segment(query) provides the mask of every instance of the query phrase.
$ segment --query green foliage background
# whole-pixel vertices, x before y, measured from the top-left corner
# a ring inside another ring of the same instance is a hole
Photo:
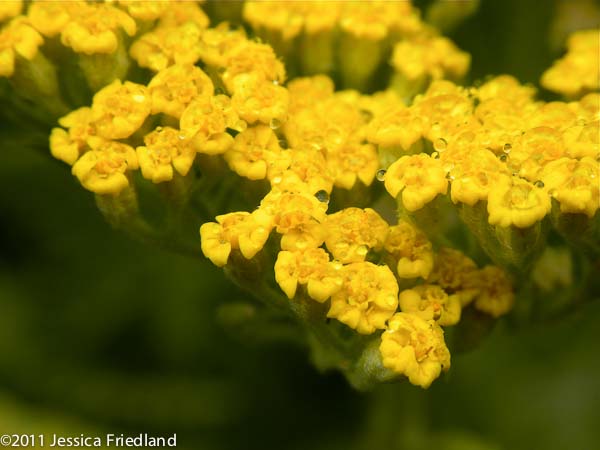
[[[178,434],[179,449],[350,449],[531,450],[594,449],[600,441],[598,414],[600,407],[600,363],[597,346],[600,341],[600,302],[588,302],[564,319],[515,328],[501,322],[474,352],[454,355],[450,373],[426,391],[406,384],[381,386],[369,394],[354,392],[338,373],[319,374],[309,365],[307,354],[286,323],[264,325],[268,318],[258,306],[251,304],[208,261],[183,257],[140,244],[110,229],[95,208],[93,196],[79,187],[62,163],[52,160],[47,150],[47,129],[38,124],[18,125],[0,119],[0,433],[55,433],[66,435],[145,432],[160,435]],[[473,56],[472,80],[488,74],[511,73],[522,81],[535,83],[561,50],[549,47],[549,27],[554,16],[555,1],[483,1],[480,11],[450,37]]]

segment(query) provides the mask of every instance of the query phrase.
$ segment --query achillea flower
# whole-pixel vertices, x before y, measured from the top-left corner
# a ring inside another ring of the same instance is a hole
[[[65,28],[71,19],[71,12],[80,6],[82,2],[68,2],[60,1],[40,1],[32,2],[27,12],[27,16],[34,28],[45,37],[53,37],[60,34]]]
[[[172,180],[174,175],[173,168],[182,176],[187,175],[195,159],[196,152],[190,141],[182,139],[180,131],[171,127],[159,127],[144,137],[145,146],[137,147],[136,151],[138,158],[140,167],[143,177],[156,183]]]
[[[377,152],[374,146],[370,144],[351,143],[343,147],[339,150],[328,155],[327,162],[331,171],[335,176],[334,185],[349,190],[353,188],[358,180],[365,186],[370,186],[374,179],[379,166],[379,162]]]
[[[298,285],[306,285],[308,295],[313,299],[321,303],[325,301],[342,287],[341,265],[330,262],[329,256],[326,251],[321,248],[311,248],[306,250],[286,251],[280,251],[274,267],[276,281],[290,300],[296,295]]]
[[[177,1],[171,1],[159,18],[159,27],[167,27],[178,26],[189,22],[193,22],[201,28],[204,29],[208,27],[210,22],[208,17],[204,11],[200,7],[198,3],[201,2]]]
[[[424,285],[419,285],[401,292],[399,296],[399,305],[402,312],[411,313],[425,320],[435,320],[440,326],[449,326],[454,325],[459,322],[461,315],[461,301],[459,295],[454,294],[449,296],[440,286],[426,284]]]
[[[291,155],[281,149],[278,138],[271,128],[265,125],[258,125],[253,127],[248,128],[237,135],[232,146],[224,155],[229,167],[239,175],[252,180],[261,180],[267,178],[272,179],[275,175],[280,173],[289,167]]]
[[[82,154],[89,149],[87,142],[88,138],[95,135],[95,127],[91,124],[92,116],[90,107],[83,107],[69,113],[65,116],[59,119],[59,124],[63,127],[68,129],[68,132],[61,128],[54,128],[51,133],[50,138],[50,147],[51,153],[54,157],[63,161],[72,166]]]
[[[200,59],[207,65],[217,68],[224,69],[227,63],[227,56],[229,51],[247,39],[243,29],[236,30],[232,30],[227,23],[224,22],[213,28],[208,28],[204,30],[200,37],[199,43]]]
[[[320,201],[314,196],[301,189],[294,192],[272,189],[262,200],[259,209],[271,216],[277,232],[283,235],[281,241],[281,249],[293,251],[319,247],[324,241],[325,237],[322,223],[326,216],[327,204]]]
[[[201,245],[204,255],[208,258],[217,266],[221,267],[226,265],[232,250],[239,250],[245,259],[252,259],[264,246],[272,229],[272,218],[258,209],[252,213],[244,212],[237,212],[216,216],[217,223],[211,222],[203,224],[200,228]]]
[[[186,107],[181,116],[180,121],[180,128],[182,135],[185,139],[191,139],[197,152],[211,155],[223,153],[233,145],[233,137],[226,132],[226,128],[235,128],[239,126],[239,119],[236,113],[232,107],[230,98],[224,95],[217,95],[209,97],[197,97]]]
[[[600,121],[598,120],[581,125],[576,125],[564,131],[562,137],[566,150],[566,156],[579,159],[585,157],[597,158],[600,153]]]
[[[482,269],[470,272],[465,278],[464,283],[466,289],[476,291],[473,304],[476,309],[497,318],[507,313],[512,309],[514,302],[514,295],[511,281],[507,274],[501,269],[495,266],[487,266]]]
[[[214,91],[214,87],[210,78],[199,68],[193,65],[175,64],[157,73],[148,84],[148,89],[152,102],[152,114],[163,113],[167,114],[179,119],[187,106],[195,99],[199,97],[207,98],[213,95]]]
[[[425,235],[417,228],[405,220],[400,220],[398,225],[390,227],[384,246],[385,251],[391,255],[396,265],[396,272],[399,277],[408,279],[420,277],[426,279],[429,275],[433,267],[434,258],[431,244]]]
[[[487,200],[489,194],[494,185],[501,179],[509,176],[510,172],[504,164],[491,151],[471,146],[467,146],[456,152],[449,149],[439,155],[443,165],[450,168],[449,175],[451,182],[451,198],[454,203],[460,202],[472,206],[482,200]]]
[[[390,166],[387,171],[385,177],[385,186],[388,192],[395,198],[401,193],[402,204],[407,211],[416,211],[431,201],[439,194],[446,194],[447,190],[447,184],[446,174],[440,161],[432,158],[428,155],[424,154],[403,156]]]
[[[131,146],[118,142],[106,140],[98,137],[90,137],[87,141],[90,146],[91,150],[82,155],[73,165],[72,172],[79,180],[83,187],[97,194],[108,195],[116,195],[129,186],[129,180],[126,174],[129,171],[138,169],[138,161],[135,151]]]
[[[235,80],[238,76],[252,74],[256,79],[273,84],[283,84],[285,80],[285,68],[282,62],[278,60],[271,46],[247,40],[240,42],[225,53],[225,70],[222,74],[222,79],[229,92],[235,93],[241,83]]]
[[[440,375],[442,370],[447,371],[450,367],[450,354],[444,340],[443,331],[435,321],[431,320],[427,321],[413,314],[401,312],[394,315],[389,321],[387,329],[381,336],[380,350],[384,366],[400,374],[407,376],[410,382],[414,385],[426,388]]]
[[[7,25],[0,29],[0,77],[11,77],[15,70],[15,65],[17,57],[21,57],[29,61],[33,60],[38,53],[38,49],[43,43],[43,37],[34,29],[26,18],[19,16],[11,20]]]
[[[123,139],[130,136],[139,129],[151,111],[151,99],[146,86],[127,81],[123,83],[119,80],[116,80],[109,85],[97,92],[94,96],[91,111],[93,124],[98,136],[108,139]]]
[[[286,120],[289,102],[289,96],[287,91],[284,87],[265,80],[259,75],[254,73],[244,73],[235,77],[232,82],[233,86],[232,105],[242,119],[251,124],[259,121],[272,127],[277,128]]]
[[[334,174],[322,152],[315,149],[295,149],[289,152],[285,152],[286,159],[288,162],[288,168],[283,171],[279,171],[277,166],[273,166],[276,170],[272,170],[272,176],[268,176],[272,185],[284,190],[287,189],[293,190],[300,185],[308,193],[315,195],[319,192],[323,192],[327,194],[326,198],[322,201],[328,201],[328,194],[332,191],[334,180]]]
[[[195,22],[190,21],[179,25],[169,25],[161,26],[141,36],[131,45],[129,52],[132,58],[142,67],[148,68],[156,72],[158,72],[174,64],[194,64],[199,60],[202,53],[202,48],[200,39],[203,32],[203,28]]]
[[[563,58],[555,62],[553,66],[542,75],[541,84],[546,88],[569,97],[575,97],[592,90],[600,89],[600,29],[577,31],[569,37],[567,44],[568,52]]]
[[[589,218],[593,217],[600,206],[600,167],[597,160],[589,157],[584,157],[580,160],[569,158],[562,158],[547,164],[542,171],[540,178],[548,192],[560,203],[560,211],[564,213],[575,213],[586,214]]]
[[[68,10],[70,19],[61,31],[61,40],[62,44],[73,49],[77,53],[89,55],[114,53],[117,49],[119,44],[119,30],[123,29],[130,37],[136,33],[136,23],[127,13],[110,5],[95,3],[79,2]]]
[[[497,184],[492,187],[488,197],[488,204],[487,208],[489,215],[488,220],[491,225],[497,225],[503,227],[508,227],[513,225],[519,228],[526,228],[531,226],[542,219],[550,212],[551,206],[551,202],[547,190],[542,188],[527,181],[516,177],[499,179]]]
[[[407,153],[412,145],[416,143],[421,137],[423,132],[423,119],[409,108],[402,105],[397,105],[385,110],[375,116],[373,120],[369,123],[367,130],[367,136],[369,141],[384,147],[398,147]]]
[[[536,91],[535,87],[528,85],[521,85],[517,79],[509,75],[499,75],[487,81],[476,90],[476,94],[480,102],[484,102],[489,100],[496,99],[508,100],[511,104],[519,107],[533,102],[533,97]]]
[[[125,7],[130,16],[136,19],[144,21],[152,21],[161,17],[168,9],[176,4],[176,1],[166,0],[157,1],[149,0],[117,0],[119,5]]]
[[[348,263],[364,261],[370,250],[381,250],[383,246],[389,231],[389,226],[372,208],[363,209],[351,207],[327,216],[324,225],[327,237],[325,241],[327,248],[337,260],[343,263]]]
[[[521,136],[514,140],[510,150],[508,150],[507,165],[512,168],[522,177],[532,182],[538,180],[541,171],[546,164],[563,156],[566,150],[562,140],[561,134],[556,129],[547,127],[536,127],[527,131]]]
[[[335,87],[332,79],[325,75],[317,75],[310,77],[305,77],[295,78],[286,83],[290,98],[289,110],[290,114],[294,114],[301,110],[312,108],[315,104],[323,101],[333,96]]]
[[[427,279],[427,284],[436,284],[440,286],[447,292],[451,294],[458,294],[463,306],[469,303],[474,297],[475,291],[467,287],[466,280],[477,268],[476,263],[460,251],[443,246],[435,256],[435,262],[433,270]]]
[[[367,262],[358,262],[342,267],[343,284],[340,290],[331,296],[331,308],[326,317],[334,318],[354,329],[361,334],[369,334],[386,327],[386,322],[396,311],[398,304],[398,287],[395,277],[387,266],[380,266]]]
[[[418,35],[414,38],[401,41],[395,45],[391,60],[391,64],[395,71],[401,74],[405,79],[413,81],[421,79],[425,80],[430,79],[434,80],[444,78],[459,79],[465,75],[469,68],[471,55],[458,49],[450,39],[440,36]]]
[[[11,18],[16,16],[20,14],[23,7],[23,0],[6,0],[0,4],[0,22]]]

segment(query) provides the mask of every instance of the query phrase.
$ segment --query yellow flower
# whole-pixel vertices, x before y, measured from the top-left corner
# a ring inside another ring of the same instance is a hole
[[[95,135],[95,130],[91,123],[91,108],[87,107],[83,107],[71,112],[59,120],[59,124],[63,127],[68,128],[68,132],[61,128],[54,128],[51,133],[50,138],[50,147],[51,153],[54,157],[63,161],[72,166],[78,158],[89,148],[87,142],[88,138]]]
[[[197,97],[186,107],[181,116],[180,123],[180,128],[183,136],[187,139],[192,139],[195,148],[198,152],[211,155],[223,153],[233,144],[233,139],[226,131],[227,128],[233,128],[238,126],[239,120],[234,110],[232,109],[229,97],[222,95],[207,97]]]
[[[476,90],[476,94],[481,103],[493,99],[501,99],[508,100],[511,104],[520,106],[532,102],[536,89],[529,85],[521,85],[517,79],[509,75],[499,75],[491,79],[482,85]]]
[[[348,263],[364,261],[368,253],[371,249],[378,251],[382,249],[389,231],[389,226],[372,208],[363,209],[350,207],[328,216],[324,224],[327,237],[325,241],[327,248],[335,258],[343,263]]]
[[[584,124],[575,126],[574,126],[564,131],[562,137],[565,144],[566,152],[566,156],[579,159],[586,157],[597,158],[600,154],[600,121],[598,120]]]
[[[203,29],[209,26],[209,19],[205,12],[199,7],[198,2],[180,1],[172,1],[163,13],[159,17],[160,22],[159,26],[164,27],[178,26],[191,21]]]
[[[540,179],[544,183],[545,187],[560,204],[560,210],[564,213],[582,213],[592,218],[600,206],[600,165],[597,160],[585,156],[581,160],[562,158],[547,164],[542,171]]]
[[[230,168],[239,175],[254,180],[259,180],[267,178],[271,173],[279,173],[286,169],[290,163],[290,158],[289,154],[281,149],[278,138],[270,127],[263,125],[256,125],[258,126],[248,128],[240,133],[235,137],[233,146],[224,154],[224,158],[227,162]]]
[[[354,329],[360,334],[370,334],[379,329],[384,329],[386,322],[396,311],[398,304],[398,287],[395,277],[387,266],[380,266],[367,262],[358,262],[342,267],[343,284],[340,290],[331,296],[331,307],[326,317],[334,318]]]
[[[4,0],[0,5],[0,22],[5,20],[16,16],[20,14],[23,7],[23,0]]]
[[[490,191],[494,185],[498,183],[500,179],[508,177],[510,173],[505,165],[499,161],[495,154],[488,150],[468,145],[459,152],[454,152],[450,149],[440,154],[440,159],[444,166],[452,167],[449,172],[451,183],[451,198],[454,203],[461,202],[471,206],[475,205],[479,200],[487,200]]]
[[[32,2],[27,12],[27,16],[34,28],[46,37],[54,37],[62,32],[71,19],[71,11],[75,11],[83,2],[60,1],[40,1]]]
[[[395,198],[401,193],[402,202],[407,211],[416,211],[431,201],[439,194],[446,194],[447,188],[447,184],[446,174],[440,161],[432,158],[428,155],[424,154],[403,156],[390,166],[385,175],[385,186],[387,191]]]
[[[308,294],[311,298],[321,303],[325,301],[342,287],[341,265],[330,262],[328,254],[321,248],[311,248],[311,249],[291,251],[280,251],[274,267],[275,273],[275,279],[288,298],[292,299],[296,294],[298,284],[306,286]]]
[[[394,48],[391,63],[394,69],[408,79],[413,80],[428,77],[432,79],[450,78],[457,79],[465,75],[469,68],[471,55],[458,49],[451,40],[441,36],[418,35],[417,37],[397,43]]]
[[[399,146],[406,151],[416,142],[421,138],[423,131],[423,126],[422,119],[413,113],[411,109],[401,105],[396,105],[384,111],[373,119],[370,123],[367,130],[367,136],[370,142],[381,145],[385,147],[394,147]]]
[[[399,296],[399,303],[400,309],[404,312],[413,314],[425,320],[435,320],[440,326],[449,326],[454,325],[459,322],[461,315],[461,301],[459,295],[454,294],[449,296],[440,286],[427,284],[423,285],[419,285],[401,292]]]
[[[0,77],[10,77],[14,74],[16,58],[19,56],[30,61],[37,55],[39,46],[43,44],[43,38],[30,24],[26,18],[20,16],[11,20],[7,25],[0,29]]]
[[[245,73],[235,77],[232,82],[233,86],[232,105],[241,118],[249,123],[253,123],[257,121],[270,125],[276,128],[286,120],[289,101],[289,96],[287,91],[284,87],[265,80],[259,75],[255,73]]]
[[[73,49],[77,53],[81,53],[89,55],[100,53],[104,54],[113,53],[118,48],[119,38],[118,32],[121,27],[130,37],[136,33],[136,23],[126,12],[106,4],[80,2],[76,7],[69,8],[70,19],[61,32],[61,40],[62,44]]]
[[[244,4],[243,16],[245,21],[251,25],[253,29],[258,30],[265,29],[272,33],[278,33],[284,41],[288,41],[299,35],[302,30],[304,21],[302,16],[295,10],[295,6],[301,2],[277,1],[271,1],[267,2],[261,1],[246,1]]]
[[[511,281],[507,274],[501,269],[495,266],[487,266],[482,269],[471,272],[465,277],[465,287],[470,290],[477,292],[475,296],[473,304],[476,309],[497,318],[505,314],[511,310],[514,303],[514,295]]]
[[[92,106],[92,120],[99,136],[108,139],[122,139],[130,136],[139,129],[151,111],[151,99],[146,86],[127,81],[123,83],[119,80],[115,80],[109,85],[103,88],[94,95]]]
[[[397,272],[399,277],[409,279],[419,277],[426,279],[429,275],[433,267],[434,258],[431,244],[425,235],[417,228],[405,220],[401,220],[397,225],[390,227],[388,235],[384,245],[385,251],[393,257]]]
[[[151,21],[159,18],[171,7],[176,3],[169,0],[160,0],[162,1],[150,0],[146,1],[142,0],[117,0],[120,6],[124,6],[131,17],[145,21]]]
[[[458,294],[463,307],[473,300],[476,291],[467,287],[466,280],[477,268],[476,264],[471,259],[461,252],[452,248],[443,247],[439,251],[436,256],[433,270],[427,279],[427,283],[440,285],[443,289],[451,294]]]
[[[295,113],[301,110],[313,108],[315,104],[333,96],[335,87],[332,79],[325,75],[316,75],[311,77],[301,77],[290,80],[287,84],[287,88],[289,93],[290,99],[289,109],[290,113]]]
[[[207,65],[225,69],[227,62],[227,55],[230,50],[247,39],[243,29],[232,30],[227,23],[224,22],[215,27],[204,30],[200,37],[198,47],[201,60]]]
[[[272,228],[272,219],[261,211],[257,210],[252,213],[244,212],[237,212],[216,216],[217,223],[211,222],[203,224],[200,228],[201,245],[204,255],[208,258],[217,266],[221,267],[226,265],[232,250],[239,250],[245,259],[252,259],[264,246]]]
[[[142,67],[148,68],[156,72],[158,72],[174,64],[195,64],[200,58],[202,50],[200,40],[203,30],[198,24],[190,21],[179,25],[169,25],[161,26],[139,37],[131,46],[129,51],[132,58]]]
[[[128,145],[114,141],[110,141],[97,137],[92,137],[88,139],[91,150],[82,155],[72,167],[72,172],[86,189],[98,194],[117,195],[130,184],[126,172],[139,168],[135,150]]]
[[[489,214],[488,221],[491,225],[498,225],[502,227],[507,227],[513,225],[519,228],[526,228],[531,226],[545,217],[549,212],[551,208],[551,201],[547,191],[525,180],[516,177],[499,179],[497,184],[493,186],[489,193],[487,210]]]
[[[287,155],[289,166],[286,170],[281,171],[282,166],[274,166],[274,170],[269,174],[270,183],[280,189],[293,189],[299,186],[303,186],[302,189],[311,194],[315,194],[322,191],[328,194],[332,191],[334,179],[332,171],[322,152],[314,149],[296,149],[289,151],[290,155]]]
[[[241,41],[226,53],[225,71],[222,75],[222,80],[229,91],[235,93],[239,86],[243,82],[238,82],[237,78],[242,75],[252,75],[255,79],[273,84],[282,84],[285,80],[285,68],[282,62],[278,60],[271,46],[267,44],[263,44],[248,40]]]
[[[353,142],[344,146],[337,151],[327,155],[327,163],[330,169],[335,175],[334,186],[349,190],[353,188],[358,180],[366,186],[370,186],[374,179],[379,166],[379,162],[377,152],[374,146],[370,144],[362,144]]]
[[[520,176],[533,182],[539,179],[540,173],[544,165],[563,156],[565,152],[565,148],[562,142],[561,134],[553,128],[545,127],[536,127],[527,131],[513,142],[512,147],[509,151],[507,162],[508,166],[516,170]]]
[[[410,382],[414,385],[428,388],[435,379],[439,377],[442,370],[447,371],[450,367],[450,354],[444,340],[443,331],[439,325],[433,320],[427,321],[415,315],[401,312],[394,315],[389,321],[388,328],[382,335],[380,349],[384,366],[400,374],[407,376]]]
[[[189,141],[182,139],[179,131],[170,127],[160,127],[143,137],[145,146],[137,147],[136,151],[138,158],[141,171],[144,178],[150,180],[154,183],[158,183],[171,180],[173,177],[173,167],[182,176],[187,175],[195,159],[196,152]]]
[[[195,98],[200,97],[208,98],[213,95],[214,87],[210,78],[199,68],[190,64],[176,64],[160,71],[154,76],[148,85],[148,91],[151,97],[153,114],[162,113],[168,114],[179,119],[185,109]]]
[[[542,75],[541,84],[546,88],[569,97],[574,97],[591,90],[596,90],[600,88],[600,29],[579,31],[570,36],[567,44],[568,52],[563,58],[555,62],[553,66]]]
[[[305,191],[290,192],[277,189],[272,189],[262,200],[259,209],[265,212],[272,217],[277,232],[283,235],[281,241],[281,249],[293,251],[319,247],[324,241],[324,232],[322,224],[326,216],[327,205]]]

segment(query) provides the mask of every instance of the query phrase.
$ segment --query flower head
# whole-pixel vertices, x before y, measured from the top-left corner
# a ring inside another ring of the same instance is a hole
[[[73,165],[72,172],[85,188],[97,194],[110,195],[117,195],[130,184],[126,172],[138,169],[137,157],[134,149],[128,145],[95,137],[88,139],[91,150],[82,155]]]
[[[152,103],[152,114],[163,113],[168,114],[179,119],[187,106],[195,99],[199,97],[208,98],[213,95],[214,89],[211,79],[199,68],[193,65],[176,64],[158,72],[153,78],[148,85],[148,91],[151,97]]]
[[[321,248],[310,248],[306,250],[284,251],[279,252],[274,268],[276,281],[290,300],[296,295],[297,285],[305,285],[309,296],[319,302],[323,302],[340,289],[342,284],[341,265],[330,262],[329,255]]]
[[[362,209],[351,207],[329,215],[324,223],[327,237],[325,241],[327,248],[335,258],[343,263],[348,263],[364,261],[370,249],[381,250],[386,239],[389,229],[388,224],[371,208]]]
[[[238,250],[247,259],[251,259],[262,249],[268,238],[272,227],[272,218],[257,210],[252,213],[244,212],[237,212],[221,215],[216,217],[217,222],[207,222],[200,227],[200,234],[203,254],[219,267],[226,265],[232,250]]]
[[[122,139],[130,136],[139,129],[151,111],[151,99],[146,86],[127,81],[123,83],[119,80],[116,80],[99,91],[94,96],[91,111],[93,124],[98,135],[107,139]]]
[[[182,176],[187,175],[194,161],[196,153],[190,141],[182,139],[180,131],[171,127],[159,127],[144,137],[145,146],[137,147],[136,151],[143,177],[157,183],[171,180],[173,177],[173,168]]]
[[[442,370],[447,371],[450,367],[450,354],[444,340],[443,331],[439,325],[433,320],[425,320],[411,313],[400,312],[394,315],[389,321],[387,329],[382,335],[380,349],[384,366],[402,375],[406,375],[412,384],[426,388],[439,376]]]
[[[476,292],[473,303],[474,307],[478,310],[497,318],[505,314],[511,310],[514,303],[514,295],[511,281],[507,274],[501,269],[495,266],[487,266],[482,269],[470,272],[465,278],[465,288]]]
[[[431,201],[439,194],[446,194],[447,190],[447,184],[446,174],[440,161],[432,158],[428,155],[424,154],[403,156],[390,166],[385,176],[385,186],[387,190],[393,197],[397,197],[401,193],[402,202],[407,211],[416,211]]]
[[[38,52],[38,49],[43,42],[42,36],[33,28],[28,20],[21,16],[11,20],[7,25],[0,29],[0,77],[10,77],[14,74],[16,57],[19,56],[27,60],[32,60]]]
[[[119,41],[119,30],[123,29],[130,37],[136,33],[136,23],[126,12],[107,4],[79,2],[74,6],[68,9],[69,20],[61,31],[61,42],[66,46],[72,48],[75,52],[89,55],[113,53],[117,49]]]
[[[425,320],[435,320],[440,326],[448,326],[456,324],[460,320],[461,314],[461,301],[459,296],[455,294],[449,296],[440,286],[434,285],[424,284],[402,291],[399,296],[399,303],[400,309],[404,312],[413,314]]]
[[[392,257],[396,267],[396,271],[399,277],[408,279],[420,277],[426,279],[429,275],[433,267],[434,258],[431,244],[423,232],[405,220],[400,220],[397,225],[390,227],[384,246],[385,251]]]
[[[502,227],[507,227],[513,225],[519,228],[526,228],[531,226],[542,219],[550,212],[551,206],[550,198],[547,191],[525,180],[515,177],[507,177],[499,180],[489,193],[487,210],[489,214],[488,220],[491,225],[498,225]]]
[[[69,113],[65,116],[59,119],[59,124],[69,130],[67,131],[61,128],[54,128],[51,133],[50,138],[50,147],[51,153],[54,157],[63,161],[72,166],[82,154],[89,149],[87,142],[88,138],[95,135],[95,127],[91,124],[92,116],[90,107],[83,107]]]
[[[342,267],[343,284],[340,290],[331,296],[331,306],[327,316],[336,319],[354,329],[361,334],[370,334],[379,329],[384,329],[386,322],[396,311],[398,304],[398,287],[395,277],[387,266],[380,266],[367,262],[358,262]]]

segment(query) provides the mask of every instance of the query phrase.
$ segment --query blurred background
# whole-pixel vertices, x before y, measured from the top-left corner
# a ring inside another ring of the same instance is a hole
[[[92,195],[81,188],[63,164],[51,158],[47,149],[47,128],[16,129],[0,119],[0,433],[99,435],[110,433],[169,435],[177,433],[179,449],[356,449],[527,450],[598,449],[600,429],[597,425],[600,408],[600,361],[596,345],[600,340],[600,302],[588,302],[564,319],[516,329],[501,322],[478,348],[468,353],[454,354],[450,373],[426,391],[404,383],[382,386],[370,393],[354,392],[339,373],[318,373],[309,363],[306,349],[287,331],[285,322],[272,329],[260,329],[263,312],[240,292],[209,261],[181,256],[137,243],[108,227],[96,209]],[[543,71],[561,54],[565,35],[574,29],[598,26],[600,2],[591,0],[565,1],[482,0],[479,11],[448,35],[472,55],[471,82],[490,74],[508,73],[536,85]]]

